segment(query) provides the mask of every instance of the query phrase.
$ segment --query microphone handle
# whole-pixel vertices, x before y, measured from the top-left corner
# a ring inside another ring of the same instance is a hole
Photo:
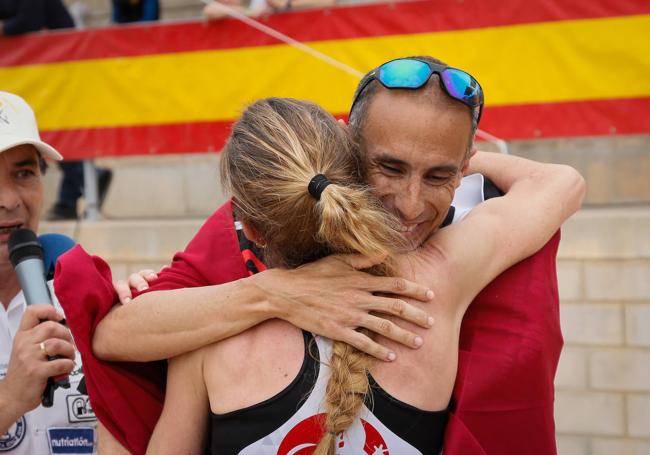
[[[48,304],[53,305],[52,299],[48,288],[44,278],[45,275],[43,261],[39,258],[29,258],[22,261],[15,266],[15,270],[25,297],[27,305],[38,304]]]
[[[25,297],[27,305],[42,303],[53,305],[51,295],[44,278],[39,277],[45,277],[43,261],[39,258],[28,258],[16,265],[15,270]],[[43,393],[41,402],[44,407],[52,407],[54,399],[54,392],[57,387],[69,388],[70,384],[67,376],[57,379],[49,377]],[[54,360],[60,358],[59,356],[48,356],[48,360]]]

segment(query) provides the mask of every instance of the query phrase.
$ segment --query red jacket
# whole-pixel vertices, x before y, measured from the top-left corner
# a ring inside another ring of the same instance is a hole
[[[460,335],[458,372],[452,397],[454,408],[445,436],[445,454],[474,455],[556,454],[554,418],[554,379],[563,342],[559,317],[559,302],[555,262],[560,236],[558,232],[540,251],[504,272],[482,291],[471,304],[463,319]]]
[[[453,410],[445,435],[445,454],[477,455],[484,454],[556,454],[553,415],[553,381],[562,344],[555,270],[555,256],[559,240],[557,233],[542,250],[508,270],[489,285],[473,302],[464,319],[461,331],[459,366],[453,397]],[[55,291],[62,305],[82,358],[91,403],[99,419],[124,446],[135,454],[143,454],[162,408],[165,378],[163,361],[146,364],[101,362],[92,355],[90,340],[97,324],[117,301],[109,269],[101,259],[88,256],[81,247],[77,247],[59,259],[55,280]],[[164,269],[148,291],[221,284],[248,276],[234,228],[231,203],[227,203],[209,218],[184,251],[175,255],[172,265]]]

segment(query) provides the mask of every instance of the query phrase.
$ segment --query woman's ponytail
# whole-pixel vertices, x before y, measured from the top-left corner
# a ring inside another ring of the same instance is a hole
[[[357,253],[375,257],[380,256],[389,258],[395,247],[399,244],[401,237],[374,197],[366,190],[358,187],[333,185],[324,189],[317,205],[320,210],[321,220],[317,235],[318,241],[330,245],[333,251]],[[313,455],[335,455],[336,434],[348,429],[360,412],[368,390],[368,372],[373,360],[366,354],[346,343],[336,341],[333,345],[330,367],[331,375],[327,385],[325,401],[326,418],[324,424],[325,433],[315,450]],[[374,271],[383,274],[388,270],[384,269]]]
[[[293,268],[333,253],[358,253],[372,257],[386,257],[386,266],[373,268],[370,273],[385,274],[390,267],[391,255],[403,242],[395,220],[382,209],[381,204],[361,182],[360,159],[357,147],[345,129],[329,114],[315,104],[291,99],[271,98],[250,105],[236,124],[221,156],[221,174],[223,183],[232,192],[240,220],[254,228],[266,245],[264,253],[268,266]],[[316,455],[333,454],[336,435],[349,427],[360,412],[368,389],[368,370],[372,359],[346,343],[334,342],[331,361],[331,376],[327,385],[325,433],[316,450]]]

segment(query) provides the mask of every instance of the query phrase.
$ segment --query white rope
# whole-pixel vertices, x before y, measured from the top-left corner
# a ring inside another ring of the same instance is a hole
[[[508,146],[506,141],[491,134],[481,129],[477,129],[476,136],[486,140],[487,141],[493,143],[498,149],[500,153],[505,154],[509,154]]]
[[[314,57],[343,71],[360,79],[363,77],[364,73],[317,50],[253,19],[238,11],[222,3],[211,0],[201,0],[207,4],[213,3],[230,16],[262,32]]]
[[[361,79],[364,75],[364,73],[338,60],[284,34],[222,3],[212,0],[200,0],[206,4],[215,4],[217,7],[230,16],[284,43],[310,55],[347,73]],[[508,147],[506,141],[477,128],[476,136],[495,144],[498,149],[501,153],[508,154]]]

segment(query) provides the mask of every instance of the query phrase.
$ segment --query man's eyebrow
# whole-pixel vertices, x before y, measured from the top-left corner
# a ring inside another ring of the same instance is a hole
[[[444,164],[446,165],[442,165],[434,166],[428,169],[426,173],[445,172],[450,173],[454,173],[458,172],[458,166],[453,164]]]
[[[382,163],[398,165],[403,166],[408,166],[408,163],[404,161],[394,157],[389,154],[385,153],[382,153],[378,155],[372,159],[377,162],[382,162]]]
[[[15,163],[14,164],[15,167],[20,167],[37,166],[38,164],[37,160],[34,158],[29,158],[22,160]]]
[[[408,163],[393,156],[387,153],[383,153],[378,155],[374,158],[374,161],[383,163],[396,165],[405,167],[409,167]],[[453,173],[458,172],[458,166],[454,164],[448,163],[450,164],[443,164],[431,167],[432,168],[427,169],[426,173],[440,172]]]

